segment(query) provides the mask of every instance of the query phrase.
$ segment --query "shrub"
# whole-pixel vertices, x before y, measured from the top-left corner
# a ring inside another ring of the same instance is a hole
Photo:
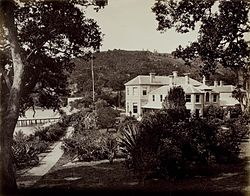
[[[135,123],[138,122],[136,118],[132,116],[126,116],[121,118],[119,123],[118,128],[119,131],[123,131],[123,129],[127,127],[127,126]]]
[[[99,128],[109,128],[113,127],[116,121],[116,117],[118,117],[119,113],[111,107],[101,107],[96,109],[96,123]]]
[[[245,139],[249,137],[249,131],[248,126],[247,119],[241,116],[237,117],[239,118],[234,118],[225,120],[218,130],[214,138],[216,145],[214,148],[214,152],[215,156],[217,162],[222,163],[234,162],[237,161],[241,150],[240,147],[241,144],[244,140]]]
[[[223,120],[225,112],[221,107],[213,105],[211,105],[207,106],[204,110],[204,114],[202,115],[206,118],[210,118],[212,119],[217,118]]]
[[[31,166],[37,165],[39,162],[38,154],[44,152],[48,147],[51,142],[53,142],[57,141],[63,137],[66,133],[67,123],[68,125],[68,118],[66,121],[66,115],[61,121],[55,124],[53,124],[47,127],[41,128],[43,127],[36,128],[35,133],[28,136],[26,135],[21,131],[16,132],[13,138],[14,139],[12,147],[13,152],[17,168],[21,168]]]
[[[234,105],[236,106],[230,107],[227,108],[228,112],[230,112],[230,118],[237,118],[242,115],[242,112],[241,105],[239,104]]]
[[[37,165],[39,162],[38,154],[43,152],[47,149],[48,145],[48,143],[44,141],[40,141],[33,136],[35,135],[27,136],[21,131],[19,131],[14,135],[14,139],[12,147],[13,152],[17,168],[23,168]]]
[[[111,153],[114,155],[115,145],[115,141],[110,139],[114,139],[109,134],[105,133],[101,133],[97,130],[87,130],[81,131],[77,130],[71,138],[67,138],[63,140],[63,147],[64,151],[70,155],[73,161],[76,157],[77,158],[81,161],[95,161],[97,160],[110,159],[112,162]]]
[[[42,141],[54,142],[57,141],[63,137],[66,133],[66,127],[61,125],[60,123],[55,123],[57,124],[53,124],[47,127],[40,127],[36,128],[35,135],[35,137],[37,137]]]
[[[194,117],[186,118],[175,116],[172,110],[166,110],[158,112],[151,113],[143,117],[134,136],[132,131],[127,130],[126,141],[122,141],[120,145],[126,145],[127,152],[127,161],[130,161],[130,165],[135,171],[141,179],[154,175],[168,177],[182,177],[188,175],[193,175],[194,169],[198,172],[202,171],[196,168],[208,169],[208,167],[214,164],[219,164],[232,163],[239,159],[240,145],[243,139],[247,137],[249,133],[247,126],[247,119],[244,118],[230,119],[224,121],[213,116],[208,118],[204,118]]]
[[[118,140],[119,144],[119,148],[122,153],[127,156],[126,163],[128,167],[133,167],[131,166],[136,165],[135,161],[137,160],[133,159],[133,158],[135,147],[137,142],[137,138],[139,134],[138,127],[134,124],[130,123],[132,124],[127,124],[124,126],[119,131],[119,135],[120,133]]]
[[[72,111],[74,109],[78,109],[89,108],[92,104],[92,98],[90,94],[86,94],[83,98],[75,100],[72,102],[70,102],[70,110]]]
[[[95,122],[92,121],[95,120],[94,115],[94,114],[91,109],[87,108],[82,108],[79,112],[73,113],[70,117],[70,125],[72,125],[75,129],[76,130],[80,130],[84,129],[88,127],[94,128],[95,126]]]
[[[159,141],[161,133],[161,128],[157,125],[161,125],[164,120],[164,116],[159,116],[159,113],[150,113],[143,117],[142,123],[136,122],[132,119],[129,124],[125,124],[120,131],[121,135],[120,137],[119,144],[123,153],[126,154],[126,159],[125,163],[129,168],[133,168],[136,173],[140,179],[145,179],[143,178],[153,173],[157,167],[158,163],[157,156],[157,150],[159,146]]]

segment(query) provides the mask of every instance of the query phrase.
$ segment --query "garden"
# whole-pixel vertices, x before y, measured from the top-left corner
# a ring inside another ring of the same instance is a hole
[[[64,148],[65,152],[62,157],[47,175],[46,175],[34,186],[35,190],[39,190],[45,187],[50,191],[59,191],[73,193],[78,191],[81,193],[85,191],[90,192],[113,192],[124,193],[132,191],[153,192],[170,192],[175,193],[182,192],[186,193],[190,192],[215,193],[231,193],[231,195],[238,195],[238,193],[243,193],[244,188],[248,185],[248,174],[246,170],[247,159],[241,154],[245,144],[243,141],[248,137],[248,130],[246,127],[247,119],[243,115],[223,121],[217,116],[219,109],[211,106],[207,111],[206,116],[202,117],[191,116],[187,113],[183,115],[184,111],[163,110],[155,113],[151,113],[146,116],[139,122],[135,119],[131,117],[124,118],[119,125],[117,132],[111,133],[106,130],[100,129],[79,129],[80,125],[76,125],[75,133],[72,138],[64,139]]]
[[[17,170],[26,169],[31,167],[36,166],[39,164],[39,155],[42,153],[46,152],[50,146],[51,146],[56,142],[60,140],[66,133],[68,125],[63,117],[60,121],[51,125],[43,127],[37,127],[34,132],[33,134],[27,135],[25,134],[20,130],[15,133],[13,139],[13,143],[12,147],[15,163],[15,165]]]
[[[183,96],[168,96],[165,100],[164,108],[158,111],[146,113],[140,122],[132,117],[119,118],[119,123],[117,123],[118,112],[107,104],[104,100],[98,100],[95,105],[95,111],[91,108],[81,108],[77,113],[63,117],[60,123],[54,125],[47,129],[38,130],[29,138],[24,138],[19,132],[14,138],[21,138],[14,145],[21,145],[23,139],[41,151],[45,150],[49,142],[53,142],[62,137],[65,133],[61,127],[74,126],[74,131],[71,137],[63,139],[63,146],[64,154],[52,169],[40,180],[35,184],[34,188],[46,187],[58,190],[104,190],[108,189],[115,190],[146,190],[155,189],[163,191],[203,190],[208,191],[242,191],[248,182],[246,168],[247,160],[242,153],[249,135],[248,116],[241,112],[237,106],[226,109],[211,105],[205,109],[203,116],[191,115],[185,107],[185,100]],[[182,88],[174,88],[172,93],[182,95]],[[26,156],[16,156],[22,159]],[[231,116],[226,115],[230,111]]]

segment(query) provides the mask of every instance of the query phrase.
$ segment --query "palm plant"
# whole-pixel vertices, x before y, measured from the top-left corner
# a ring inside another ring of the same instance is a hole
[[[139,133],[138,126],[135,124],[128,124],[128,125],[124,127],[120,134],[119,141],[120,150],[127,155],[131,154],[132,150],[133,151],[136,144],[136,140]]]
[[[120,131],[120,135],[118,139],[118,143],[120,151],[125,155],[126,159],[126,165],[130,168],[134,165],[135,153],[137,142],[138,137],[139,135],[139,131],[138,124],[136,123],[130,123],[123,127]]]

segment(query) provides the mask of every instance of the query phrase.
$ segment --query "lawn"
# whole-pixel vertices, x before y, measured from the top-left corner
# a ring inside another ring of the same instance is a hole
[[[136,193],[140,192],[147,193],[170,193],[167,195],[175,195],[181,193],[190,193],[200,195],[212,195],[216,194],[221,195],[247,195],[244,189],[248,184],[248,174],[246,170],[246,160],[242,160],[240,163],[232,165],[227,165],[212,168],[205,176],[196,176],[191,178],[170,180],[154,179],[146,180],[143,184],[138,182],[134,173],[126,168],[123,159],[116,159],[114,163],[110,164],[107,160],[96,162],[79,162],[72,164],[66,164],[69,162],[69,158],[64,154],[54,167],[42,179],[38,181],[30,191],[37,191],[40,193],[46,193],[46,191],[65,194],[66,193],[97,193],[102,192],[115,193],[118,195],[124,193]]]

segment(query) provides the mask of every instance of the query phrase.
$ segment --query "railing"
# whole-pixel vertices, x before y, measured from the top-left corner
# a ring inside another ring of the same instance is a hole
[[[24,127],[28,126],[39,125],[51,122],[57,122],[59,119],[59,117],[49,117],[51,118],[47,118],[33,119],[35,118],[29,119],[19,119],[17,122],[16,127]]]

